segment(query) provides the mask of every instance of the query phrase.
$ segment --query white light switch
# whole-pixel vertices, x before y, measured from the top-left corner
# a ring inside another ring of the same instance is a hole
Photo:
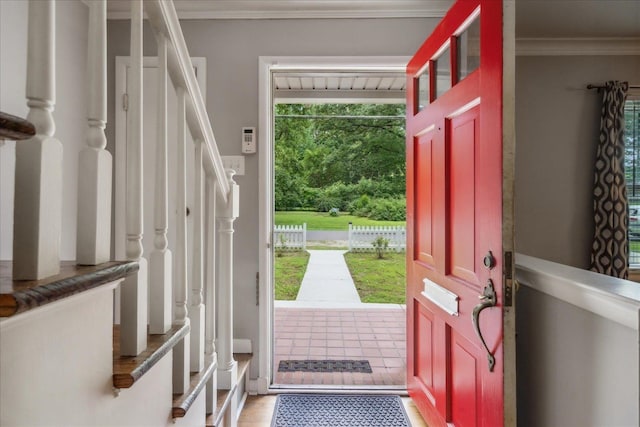
[[[245,174],[245,160],[244,156],[221,156],[223,164],[226,169],[232,169],[237,173],[235,174],[240,176]]]

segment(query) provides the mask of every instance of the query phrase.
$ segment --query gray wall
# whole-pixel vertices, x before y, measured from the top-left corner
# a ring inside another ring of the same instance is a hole
[[[517,371],[518,427],[552,426],[575,427],[607,426],[626,427],[637,426],[639,418],[638,405],[638,335],[637,331],[533,289],[524,283],[517,294]]]
[[[597,91],[584,89],[588,83],[599,83],[609,80],[627,80],[636,84],[640,78],[640,56],[606,57],[569,56],[565,57],[518,57],[516,63],[516,130],[517,134],[516,163],[516,251],[533,256],[580,268],[589,267],[591,242],[593,234],[592,203],[593,167],[599,133],[600,95]]]
[[[367,56],[412,55],[437,23],[436,19],[339,19],[335,20],[240,20],[190,21],[183,22],[185,37],[191,56],[207,57],[207,107],[222,155],[240,155],[240,131],[242,126],[258,126],[258,56]],[[255,354],[258,350],[258,308],[256,304],[256,274],[258,270],[258,155],[246,155],[246,175],[237,178],[241,193],[241,216],[235,223],[234,255],[235,259],[235,337],[252,339]],[[114,129],[114,102],[113,98],[115,55],[129,55],[129,24],[124,21],[111,21],[109,25],[109,119],[107,130],[110,147],[113,147]],[[155,56],[155,41],[145,43],[145,55]],[[257,362],[253,367],[252,377],[257,376]],[[148,30],[145,34],[146,40],[153,40]]]

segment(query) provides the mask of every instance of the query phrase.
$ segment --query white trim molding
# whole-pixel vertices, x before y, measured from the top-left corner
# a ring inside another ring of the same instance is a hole
[[[262,394],[267,393],[272,381],[273,315],[272,239],[273,217],[273,133],[274,95],[273,74],[280,72],[316,72],[320,71],[333,72],[360,71],[390,71],[404,73],[409,58],[404,56],[358,57],[349,56],[339,57],[280,57],[260,56],[258,67],[259,95],[258,141],[262,141],[258,152],[259,160],[259,256],[259,342],[258,379],[250,384],[251,391]]]
[[[323,0],[217,0],[213,1],[191,0],[175,0],[175,6],[180,19],[297,19],[378,18],[439,18],[443,17],[453,1],[447,0],[435,0],[431,1],[415,0],[334,0],[330,2]],[[128,0],[111,0],[108,4],[108,19],[129,19]]]
[[[640,287],[638,283],[620,279],[521,254],[516,254],[516,276],[518,283],[618,323],[638,331],[639,325],[640,299]]]
[[[519,56],[629,56],[640,55],[640,38],[632,37],[618,37],[614,38],[516,38],[516,54]]]

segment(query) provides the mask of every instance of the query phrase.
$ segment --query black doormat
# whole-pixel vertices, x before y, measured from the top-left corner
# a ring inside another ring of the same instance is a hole
[[[281,394],[277,398],[271,427],[329,427],[346,426],[369,427],[411,427],[400,397],[396,395],[351,395]]]
[[[278,372],[294,372],[298,371],[307,372],[320,372],[324,373],[339,372],[364,373],[372,373],[372,369],[368,360],[281,360],[278,368]]]

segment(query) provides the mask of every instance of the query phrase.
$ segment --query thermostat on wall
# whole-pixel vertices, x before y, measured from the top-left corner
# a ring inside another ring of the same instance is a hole
[[[242,127],[242,153],[247,154],[256,153],[256,134],[255,136],[256,131],[255,127]]]

